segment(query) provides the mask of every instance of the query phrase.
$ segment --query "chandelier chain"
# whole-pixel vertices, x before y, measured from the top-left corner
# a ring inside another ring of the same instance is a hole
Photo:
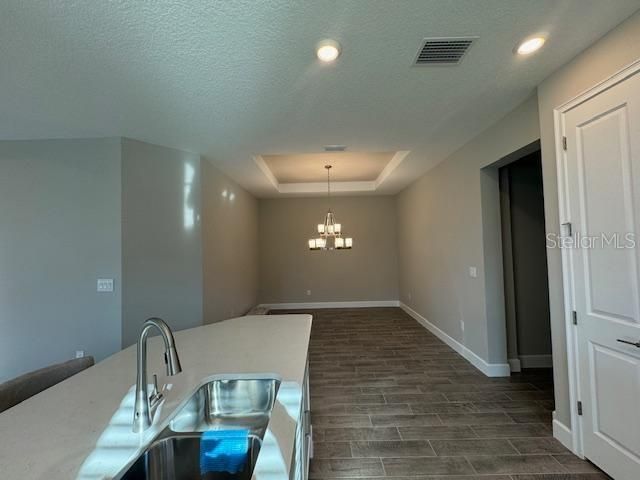
[[[325,167],[327,171],[327,189],[328,197],[328,201],[329,203],[331,198],[330,181],[330,173],[331,165],[330,165],[325,166]]]

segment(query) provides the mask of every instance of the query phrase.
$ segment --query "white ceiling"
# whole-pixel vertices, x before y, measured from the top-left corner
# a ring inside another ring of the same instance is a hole
[[[638,0],[359,0],[255,1],[119,2],[56,0],[4,0],[0,6],[0,139],[124,136],[202,153],[241,184],[259,196],[281,195],[253,158],[260,154],[319,153],[326,144],[347,144],[349,151],[411,151],[400,165],[387,176],[376,193],[395,193],[525,99],[540,81],[639,8]],[[479,36],[459,67],[411,67],[423,37]],[[525,35],[546,31],[550,37],[544,49],[530,58],[516,58],[511,50]],[[334,65],[319,65],[314,55],[314,44],[325,37],[340,41],[344,52]]]

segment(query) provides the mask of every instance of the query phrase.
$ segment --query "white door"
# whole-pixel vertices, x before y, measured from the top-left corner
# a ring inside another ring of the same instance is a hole
[[[579,248],[572,248],[570,255],[574,292],[574,307],[577,313],[578,369],[578,389],[583,412],[582,423],[584,455],[617,480],[636,480],[640,478],[640,345],[620,342],[640,342],[640,312],[639,267],[640,237],[635,236],[640,224],[640,74],[636,74],[565,113],[562,118],[567,144],[566,160],[568,216],[573,228],[572,240],[580,243]]]

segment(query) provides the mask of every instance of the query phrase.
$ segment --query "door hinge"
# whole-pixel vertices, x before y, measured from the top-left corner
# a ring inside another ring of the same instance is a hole
[[[572,237],[573,233],[572,224],[571,222],[565,222],[561,224],[561,227],[565,227],[567,232],[568,237]]]
[[[582,416],[583,412],[582,402],[580,401],[578,401],[577,404],[577,411],[579,416]]]
[[[577,311],[574,310],[572,313],[572,320],[574,325],[576,325],[578,324],[578,320]]]
[[[563,150],[567,151],[567,138],[568,137],[564,136],[562,138],[562,144]]]

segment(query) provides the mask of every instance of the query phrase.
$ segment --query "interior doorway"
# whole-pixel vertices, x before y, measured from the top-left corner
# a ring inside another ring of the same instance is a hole
[[[499,168],[500,200],[506,324],[507,328],[507,357],[512,372],[533,369],[552,369],[551,331],[549,302],[544,204],[541,153],[539,149]]]

